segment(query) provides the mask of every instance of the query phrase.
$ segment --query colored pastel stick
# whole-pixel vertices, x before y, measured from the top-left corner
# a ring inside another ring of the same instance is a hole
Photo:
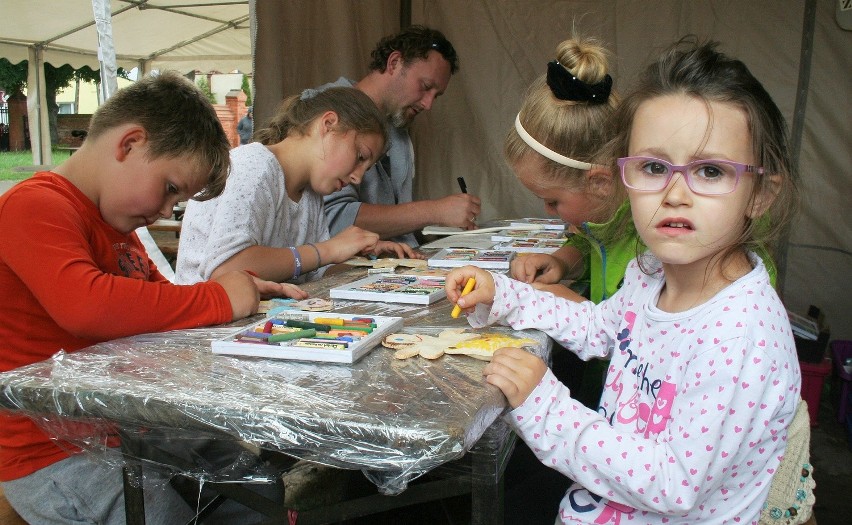
[[[288,319],[285,324],[290,327],[303,328],[307,329],[311,328],[317,331],[322,332],[328,332],[331,330],[331,326],[327,324],[313,323],[314,322],[302,321]]]
[[[238,336],[244,338],[262,339],[266,339],[271,336],[269,333],[252,331],[248,331],[238,334]]]
[[[343,325],[364,326],[372,326],[375,324],[364,320],[346,320],[341,324]]]
[[[354,339],[350,336],[336,336],[330,333],[318,333],[312,338],[316,339],[320,339],[332,341],[337,341],[352,342]]]
[[[344,325],[338,329],[345,330],[349,330],[360,331],[370,333],[373,331],[373,327],[365,325]]]
[[[317,332],[315,329],[304,329],[291,332],[287,332],[270,335],[268,339],[269,343],[275,343],[316,336]]]
[[[354,342],[355,338],[351,336],[334,336],[330,334],[318,334],[314,337],[317,338],[326,339],[331,341],[350,342]]]
[[[271,334],[272,333],[273,334],[288,333],[300,330],[299,328],[295,328],[284,326],[273,326]]]
[[[332,330],[328,333],[337,337],[350,337],[355,339],[359,339],[365,337],[366,333],[358,331],[336,330]]]
[[[313,319],[313,322],[320,324],[326,324],[330,325],[341,326],[345,324],[345,320],[341,318],[329,318],[317,317]]]
[[[475,280],[472,276],[466,283],[461,293],[462,297],[466,295],[472,291],[475,285]],[[451,313],[451,318],[458,318],[462,310],[460,306],[456,304],[453,309]]]

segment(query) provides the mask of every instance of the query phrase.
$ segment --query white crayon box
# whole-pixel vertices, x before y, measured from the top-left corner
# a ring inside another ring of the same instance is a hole
[[[402,317],[346,314],[331,312],[313,312],[294,310],[286,310],[280,313],[251,323],[223,338],[211,342],[212,353],[266,358],[353,364],[378,345],[386,335],[403,329]]]

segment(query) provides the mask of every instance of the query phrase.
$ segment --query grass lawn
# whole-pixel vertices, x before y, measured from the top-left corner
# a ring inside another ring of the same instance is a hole
[[[31,166],[33,162],[31,150],[8,152],[0,152],[0,180],[22,180],[28,178],[32,175],[31,171],[16,172],[11,169],[20,166]],[[53,164],[58,164],[65,160],[69,155],[68,151],[60,150],[53,150]]]

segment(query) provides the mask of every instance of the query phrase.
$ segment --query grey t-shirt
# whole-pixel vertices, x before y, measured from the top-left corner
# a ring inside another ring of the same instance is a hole
[[[407,129],[388,125],[389,145],[387,155],[390,161],[390,175],[380,161],[365,172],[362,182],[357,185],[348,185],[339,191],[324,197],[325,212],[329,222],[330,235],[335,235],[344,229],[354,224],[360,208],[361,203],[391,205],[411,202],[413,198],[414,158],[413,147]],[[319,91],[332,87],[352,87],[356,83],[341,76],[337,81],[315,88]],[[393,238],[392,240],[405,243],[414,247],[419,246],[412,232]]]

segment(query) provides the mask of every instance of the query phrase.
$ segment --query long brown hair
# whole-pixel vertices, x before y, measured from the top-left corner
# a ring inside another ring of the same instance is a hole
[[[612,120],[613,138],[606,148],[606,156],[613,160],[627,155],[634,117],[640,105],[648,100],[671,94],[681,94],[705,101],[731,104],[742,109],[747,118],[752,140],[752,150],[756,165],[764,167],[766,175],[756,177],[751,199],[752,206],[759,197],[774,193],[774,199],[762,216],[754,219],[746,218],[743,230],[735,241],[722,252],[719,262],[723,263],[741,249],[771,254],[780,236],[789,225],[798,209],[800,198],[798,174],[792,162],[786,122],[781,112],[761,83],[754,77],[743,62],[729,57],[717,51],[718,42],[701,40],[691,34],[675,43],[648,67],[614,114]],[[775,175],[781,183],[776,187],[772,186],[769,175]]]
[[[290,96],[280,104],[275,114],[265,126],[254,134],[254,140],[266,145],[270,145],[280,142],[292,132],[302,135],[307,134],[310,123],[327,111],[333,111],[338,115],[339,131],[355,130],[360,133],[376,133],[383,137],[383,142],[387,145],[388,138],[386,120],[373,101],[365,94],[357,89],[349,87],[332,87],[323,91],[307,90],[301,95]]]

